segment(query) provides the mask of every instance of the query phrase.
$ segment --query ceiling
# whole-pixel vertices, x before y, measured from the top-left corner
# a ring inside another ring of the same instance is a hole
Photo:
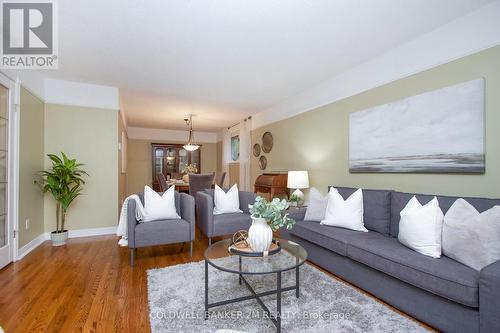
[[[151,0],[147,1],[127,0],[72,0],[59,2],[59,69],[55,71],[42,71],[44,76],[60,79],[114,86],[120,88],[121,107],[125,112],[129,126],[177,129],[185,129],[184,116],[190,113],[195,115],[193,122],[195,130],[214,131],[233,124],[242,118],[268,108],[325,80],[341,73],[384,52],[493,1],[489,0],[335,0]]]

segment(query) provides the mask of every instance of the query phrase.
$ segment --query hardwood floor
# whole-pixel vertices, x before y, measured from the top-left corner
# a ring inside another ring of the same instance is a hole
[[[97,237],[70,239],[66,246],[55,248],[47,241],[19,262],[11,264],[0,271],[0,324],[6,333],[17,332],[149,332],[146,273],[147,269],[162,267],[189,262],[189,247],[178,244],[139,249],[134,268],[129,265],[129,249],[117,246],[117,238],[113,236],[101,236]],[[207,238],[194,242],[193,261],[203,260],[203,252],[207,246]]]

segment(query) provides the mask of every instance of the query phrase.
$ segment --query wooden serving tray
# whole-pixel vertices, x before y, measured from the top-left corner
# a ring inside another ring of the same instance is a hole
[[[228,251],[233,254],[250,257],[264,257],[275,254],[280,252],[281,248],[277,239],[276,241],[274,238],[268,251],[262,252],[257,252],[253,251],[249,245],[246,245],[244,241],[241,241],[237,243],[232,244],[228,247]]]

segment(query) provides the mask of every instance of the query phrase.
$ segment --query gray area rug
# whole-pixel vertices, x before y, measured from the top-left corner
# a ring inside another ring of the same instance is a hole
[[[347,284],[335,279],[306,263],[300,267],[301,278],[300,285],[301,291],[300,298],[296,299],[294,290],[282,293],[282,332],[422,332],[426,330],[416,322],[396,313],[388,307],[365,295]],[[152,332],[214,332],[220,329],[231,329],[248,332],[276,332],[275,327],[254,299],[210,309],[210,318],[204,321],[204,261],[198,262],[148,270],[148,294],[150,321]],[[237,275],[220,271],[209,266],[209,299],[211,303],[225,299],[248,295],[249,292],[244,285],[239,285]],[[246,278],[257,292],[276,289],[276,274],[261,276],[250,276]],[[294,285],[295,280],[294,270],[282,274],[282,286]],[[271,311],[276,310],[276,295],[271,295],[262,298]]]

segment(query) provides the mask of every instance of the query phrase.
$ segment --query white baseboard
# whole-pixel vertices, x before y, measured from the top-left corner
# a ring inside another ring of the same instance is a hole
[[[19,249],[17,255],[16,261],[20,260],[21,259],[40,245],[46,240],[48,239],[46,234],[41,234],[20,248]]]
[[[69,230],[68,238],[74,238],[87,237],[105,235],[116,234],[117,229],[117,225],[112,227],[94,228],[83,229]],[[50,235],[49,233],[49,237],[50,239]]]
[[[83,229],[69,230],[68,238],[76,238],[97,236],[104,235],[116,234],[117,226],[112,227],[94,228]],[[50,239],[50,233],[48,232],[38,236],[28,243],[20,248],[17,256],[16,261],[21,259],[40,245],[45,241]]]

